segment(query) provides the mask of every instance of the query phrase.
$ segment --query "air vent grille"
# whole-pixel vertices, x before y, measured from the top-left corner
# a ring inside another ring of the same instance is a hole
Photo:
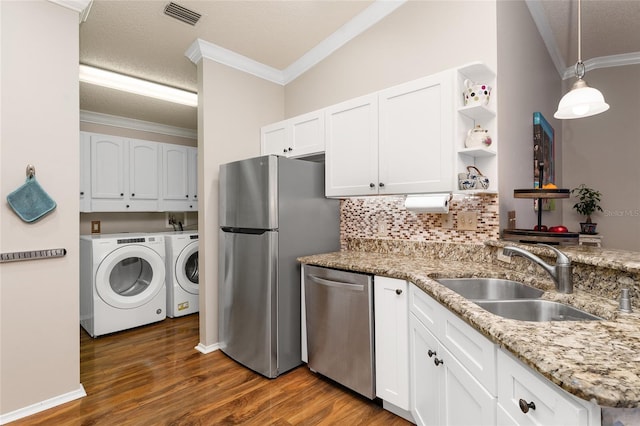
[[[191,25],[195,25],[201,17],[202,15],[194,11],[188,9],[173,2],[171,2],[165,6],[164,13],[169,16]]]

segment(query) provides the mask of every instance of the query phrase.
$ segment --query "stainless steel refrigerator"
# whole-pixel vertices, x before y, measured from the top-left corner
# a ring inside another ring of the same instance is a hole
[[[324,195],[324,164],[270,155],[220,165],[219,222],[219,339],[221,350],[236,361],[271,379],[301,364],[301,268],[296,258],[300,256],[339,250],[339,205],[337,200],[327,199]]]

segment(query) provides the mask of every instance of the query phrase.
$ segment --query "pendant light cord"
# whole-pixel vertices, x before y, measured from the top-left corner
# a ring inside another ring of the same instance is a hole
[[[581,57],[581,0],[578,0],[578,60],[575,66],[575,72],[578,79],[582,79],[585,74],[585,67]]]

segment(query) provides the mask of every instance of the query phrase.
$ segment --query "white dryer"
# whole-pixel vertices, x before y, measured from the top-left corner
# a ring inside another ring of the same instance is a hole
[[[93,337],[160,321],[166,319],[165,248],[164,236],[126,233],[122,234],[87,235],[80,236],[80,325]]]
[[[178,231],[163,234],[165,238],[166,246],[167,304],[167,317],[177,317],[199,312],[199,271],[198,262],[199,256],[198,231]]]

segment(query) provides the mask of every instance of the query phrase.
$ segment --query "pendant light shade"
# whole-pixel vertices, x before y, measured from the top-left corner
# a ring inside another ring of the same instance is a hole
[[[568,93],[563,96],[558,105],[558,109],[553,116],[558,119],[571,119],[587,117],[601,113],[609,109],[610,106],[605,102],[604,97],[600,91],[594,88],[588,86],[582,78],[578,78]]]
[[[581,0],[578,0],[578,60],[575,66],[575,71],[577,79],[568,93],[563,96],[559,103],[558,109],[553,116],[558,119],[572,119],[588,117],[607,111],[610,106],[605,102],[604,97],[600,91],[594,88],[589,87],[583,79],[585,72],[585,67],[581,57]]]

